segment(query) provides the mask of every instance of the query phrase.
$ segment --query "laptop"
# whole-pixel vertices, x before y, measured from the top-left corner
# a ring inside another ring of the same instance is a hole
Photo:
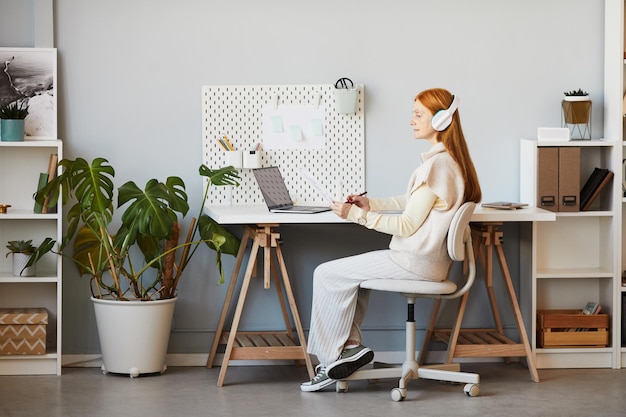
[[[267,206],[270,212],[277,213],[294,213],[311,214],[330,211],[330,207],[324,206],[308,206],[294,205],[292,201],[283,178],[277,166],[258,168],[252,170]]]

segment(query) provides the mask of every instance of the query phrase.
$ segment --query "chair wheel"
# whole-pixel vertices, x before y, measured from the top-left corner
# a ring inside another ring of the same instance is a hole
[[[344,380],[340,380],[336,382],[336,392],[339,393],[344,393],[348,391],[348,382]]]
[[[475,384],[466,384],[464,387],[464,391],[468,397],[475,397],[479,395],[479,385]]]
[[[402,401],[406,398],[406,390],[402,390],[401,388],[393,388],[391,391],[391,396],[393,401],[397,402]]]

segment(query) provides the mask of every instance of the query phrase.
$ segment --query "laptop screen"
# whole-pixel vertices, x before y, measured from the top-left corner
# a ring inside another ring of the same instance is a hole
[[[278,167],[275,166],[271,167],[252,169],[262,194],[269,209],[279,208],[292,206],[293,203]]]

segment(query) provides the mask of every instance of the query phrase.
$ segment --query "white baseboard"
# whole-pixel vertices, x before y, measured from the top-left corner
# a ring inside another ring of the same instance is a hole
[[[208,353],[194,353],[192,354],[168,354],[166,358],[166,364],[170,367],[191,367],[206,366],[208,358]],[[100,368],[102,365],[102,359],[101,355],[76,354],[78,355],[62,355],[62,367],[96,367]],[[247,366],[270,365],[284,365],[292,363],[294,361],[280,360],[237,360],[229,362],[229,366]],[[389,351],[387,352],[376,352],[375,357],[376,361],[387,363],[402,363],[405,358],[405,353],[400,351]],[[479,362],[501,362],[503,358],[468,358],[466,359],[458,359],[454,361],[460,363]],[[429,362],[436,363],[443,363],[445,356],[445,351],[438,351],[429,353]],[[217,354],[215,362],[215,366],[219,366],[223,359],[223,354]]]

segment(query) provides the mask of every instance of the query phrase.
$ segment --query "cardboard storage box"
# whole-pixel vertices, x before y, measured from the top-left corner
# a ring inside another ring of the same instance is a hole
[[[583,314],[581,310],[544,310],[538,311],[537,318],[538,345],[545,348],[556,347],[604,347],[608,346],[609,340],[609,318],[607,314],[599,314],[587,315]]]
[[[0,310],[0,355],[40,355],[46,353],[46,326],[48,322],[48,311],[44,308],[4,308]]]
[[[580,192],[580,147],[539,147],[537,151],[537,207],[556,212],[577,212],[580,208],[579,196]]]

